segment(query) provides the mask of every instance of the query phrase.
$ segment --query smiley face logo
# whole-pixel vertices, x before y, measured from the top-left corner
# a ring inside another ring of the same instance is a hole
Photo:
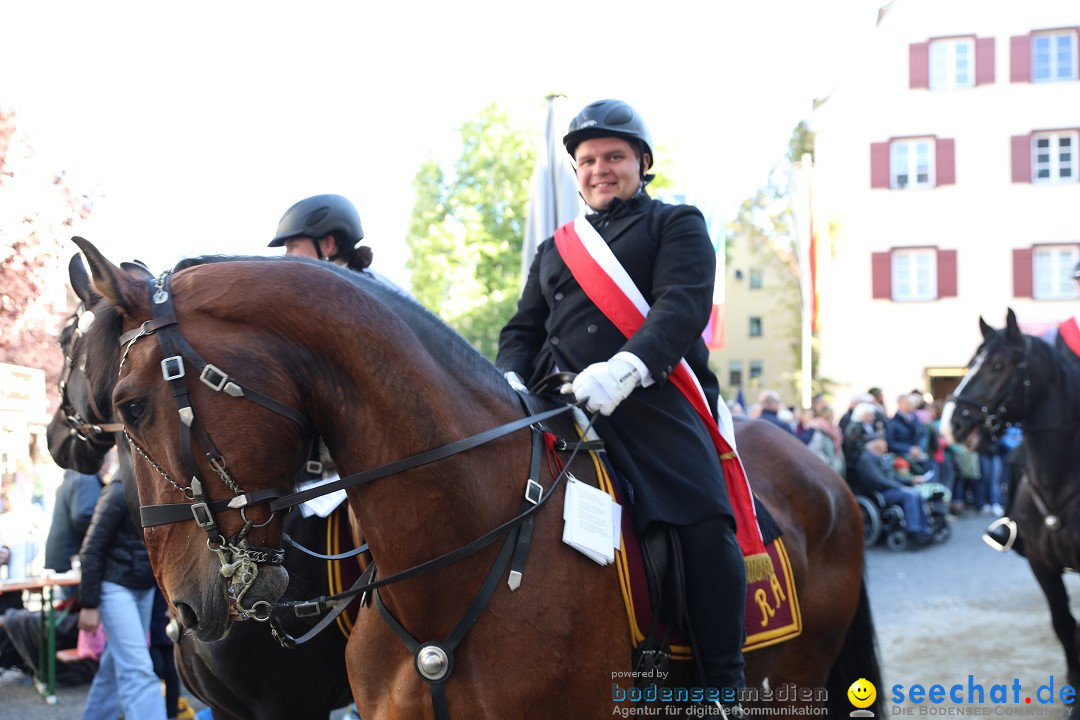
[[[862,709],[866,708],[873,704],[876,699],[876,688],[872,683],[864,678],[858,678],[849,688],[847,694],[849,700],[854,707]]]

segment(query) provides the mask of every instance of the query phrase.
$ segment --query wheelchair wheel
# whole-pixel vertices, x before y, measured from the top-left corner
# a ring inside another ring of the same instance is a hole
[[[886,538],[886,545],[890,550],[901,551],[907,548],[908,544],[908,537],[906,531],[902,529],[898,529],[890,532]]]
[[[943,522],[940,527],[937,528],[933,534],[933,538],[935,542],[940,543],[944,542],[951,537],[951,526],[945,522]]]
[[[856,496],[863,522],[864,528],[864,547],[871,547],[877,544],[881,537],[882,530],[881,515],[876,503],[871,499],[864,496]]]

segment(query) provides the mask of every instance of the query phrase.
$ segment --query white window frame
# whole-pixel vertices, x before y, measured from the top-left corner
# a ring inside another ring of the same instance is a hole
[[[900,190],[933,188],[936,182],[935,171],[936,155],[935,151],[936,143],[934,138],[911,138],[913,139],[895,140],[890,143],[890,188]]]
[[[900,302],[912,302],[934,300],[938,299],[937,276],[937,250],[932,248],[914,248],[912,249],[894,250],[891,255],[892,300]]]
[[[1031,73],[1033,82],[1057,82],[1077,79],[1078,60],[1077,33],[1073,30],[1033,34],[1031,41]],[[1066,57],[1061,57],[1064,51]]]
[[[975,40],[970,38],[954,38],[931,41],[929,45],[929,62],[930,70],[929,87],[933,90],[946,90],[975,87]]]
[[[1074,130],[1070,131],[1061,131],[1033,133],[1031,150],[1033,183],[1076,183],[1080,165],[1077,161],[1077,149],[1080,142],[1080,132]],[[1039,145],[1044,140],[1048,146],[1041,149]],[[1040,174],[1046,172],[1045,176]]]
[[[1080,246],[1048,245],[1032,249],[1032,297],[1038,300],[1076,300],[1080,295],[1077,290],[1077,284],[1073,277],[1073,272],[1077,262],[1080,258]]]

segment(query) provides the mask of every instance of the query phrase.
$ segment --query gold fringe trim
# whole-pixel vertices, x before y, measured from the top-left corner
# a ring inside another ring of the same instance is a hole
[[[747,579],[747,584],[770,578],[775,576],[775,570],[770,556],[766,553],[762,553],[744,557],[746,565]]]
[[[734,460],[737,456],[736,451],[731,451],[724,453],[720,454],[719,458],[721,461]]]

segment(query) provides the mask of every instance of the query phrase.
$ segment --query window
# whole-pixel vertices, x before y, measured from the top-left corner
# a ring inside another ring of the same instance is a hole
[[[872,298],[899,301],[921,301],[958,296],[957,277],[957,251],[932,247],[905,247],[883,252],[871,252]]]
[[[751,360],[749,364],[749,378],[752,385],[759,385],[763,375],[763,362],[760,360]]]
[[[1044,82],[1077,79],[1077,36],[1074,30],[1038,34],[1031,37],[1031,78],[1033,82]]]
[[[758,337],[762,336],[762,317],[749,317],[749,337]]]
[[[1057,131],[1032,134],[1032,182],[1075,182],[1077,178],[1076,154],[1079,134],[1075,131]]]
[[[974,65],[975,43],[974,38],[934,40],[929,44],[929,87],[936,90],[973,87],[975,83]]]
[[[932,300],[937,298],[936,275],[936,253],[931,249],[917,249],[913,250],[900,250],[893,253],[892,260],[892,296],[895,301],[909,301]]]
[[[934,163],[934,143],[932,139],[898,140],[890,145],[890,186],[894,189],[922,188],[933,187],[934,183],[933,167]]]
[[[761,289],[763,286],[763,272],[759,269],[751,269],[749,279],[749,289]]]
[[[870,174],[871,188],[892,189],[925,189],[956,184],[955,139],[927,137],[893,139],[886,142],[875,142],[870,144]]]
[[[728,385],[732,387],[740,387],[743,383],[743,364],[741,360],[731,360],[728,367],[729,377]]]
[[[1077,246],[1052,246],[1033,249],[1032,256],[1033,280],[1033,298],[1047,300],[1077,299],[1078,295],[1076,284],[1073,278],[1073,271],[1080,253]]]

